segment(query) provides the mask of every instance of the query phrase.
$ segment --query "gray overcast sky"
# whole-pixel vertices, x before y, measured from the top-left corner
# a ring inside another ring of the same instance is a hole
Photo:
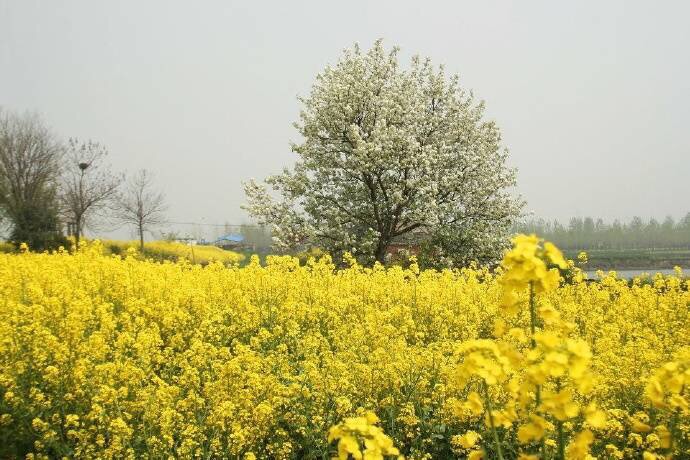
[[[0,0],[0,105],[13,110],[38,110],[59,135],[94,139],[108,146],[113,167],[131,172],[143,167],[153,170],[170,203],[170,219],[200,222],[241,222],[247,218],[239,208],[244,199],[240,182],[250,177],[261,178],[290,164],[294,157],[287,144],[298,136],[291,125],[299,113],[298,93],[306,96],[316,74],[355,41],[367,48],[380,36],[387,46],[401,45],[403,60],[414,54],[426,55],[461,76],[461,82],[487,103],[487,115],[498,122],[510,153],[510,163],[519,168],[519,190],[537,216],[563,219],[576,214],[606,217],[681,215],[690,210],[690,61],[690,2],[684,1],[473,1],[350,1],[346,2],[172,1],[70,1]]]

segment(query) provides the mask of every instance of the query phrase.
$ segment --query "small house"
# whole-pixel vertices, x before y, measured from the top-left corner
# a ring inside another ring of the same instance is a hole
[[[235,250],[239,249],[243,247],[245,243],[245,237],[240,234],[228,234],[220,237],[216,239],[212,244],[223,249],[231,250]]]

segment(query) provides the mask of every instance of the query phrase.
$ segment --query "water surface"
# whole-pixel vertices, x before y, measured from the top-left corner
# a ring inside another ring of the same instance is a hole
[[[610,271],[616,271],[617,277],[620,278],[630,279],[647,274],[647,275],[652,276],[657,273],[668,275],[675,274],[674,269],[665,269],[651,268],[649,269],[635,269],[607,270],[603,270],[604,274],[606,274]],[[586,273],[588,278],[592,279],[596,279],[598,278],[596,270],[588,270]],[[682,273],[686,276],[690,275],[690,268],[684,268]]]

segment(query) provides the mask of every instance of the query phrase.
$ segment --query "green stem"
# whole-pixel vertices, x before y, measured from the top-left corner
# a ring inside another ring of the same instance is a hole
[[[558,460],[565,460],[565,441],[563,427],[563,422],[559,420],[557,422],[558,450]],[[556,380],[556,391],[560,393],[561,387],[561,382],[560,378]]]
[[[489,421],[494,441],[496,448],[497,457],[499,460],[503,460],[503,457],[501,447],[496,428],[494,422],[492,411],[491,399],[489,395],[488,389],[488,385],[484,381],[483,384],[485,395],[485,400],[487,407]]]
[[[529,282],[529,297],[530,319],[531,343],[531,348],[536,349],[535,331],[536,333],[536,313],[535,298],[534,285],[532,281]],[[541,401],[541,389],[540,385],[536,385],[535,392],[535,407],[537,414],[539,413],[538,409]],[[543,459],[545,451],[545,442],[542,438],[540,445],[541,454]]]
[[[536,322],[535,299],[533,282],[530,280],[529,287],[529,296],[530,318],[531,340],[531,347],[532,349],[536,348],[535,331],[536,333]]]
[[[530,297],[529,301],[530,311],[530,319],[531,341],[531,348],[534,349],[536,348],[535,332],[536,332],[536,321],[535,300],[535,296],[533,282],[530,281],[529,286],[529,293]],[[536,387],[536,405],[539,406],[541,397],[540,392],[540,387],[538,384]]]
[[[674,448],[674,444],[679,415],[680,409],[676,409],[670,421],[669,432],[670,434],[669,453],[672,453]],[[681,393],[682,395],[682,390]]]
[[[565,447],[563,427],[563,422],[559,421],[557,423],[558,445],[558,456],[559,460],[564,460],[565,458],[564,451],[565,453]]]

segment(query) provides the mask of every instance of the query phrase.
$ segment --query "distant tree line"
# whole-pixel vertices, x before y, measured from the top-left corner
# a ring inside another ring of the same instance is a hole
[[[645,220],[640,217],[633,217],[629,222],[614,221],[609,223],[600,218],[584,217],[575,217],[566,225],[556,220],[552,221],[536,218],[525,219],[515,225],[514,231],[522,233],[535,233],[565,249],[577,250],[606,249],[646,249],[655,248],[690,249],[690,212],[677,221],[670,215],[661,221],[653,218]]]
[[[150,174],[143,169],[126,181],[124,174],[113,172],[106,161],[108,152],[105,146],[90,140],[84,142],[71,138],[66,143],[57,137],[37,114],[21,114],[5,111],[0,106],[0,228],[16,246],[25,242],[34,250],[54,249],[67,244],[66,236],[73,236],[78,243],[86,228],[97,228],[105,223],[112,223],[131,226],[138,235],[143,249],[144,233],[161,222],[165,207],[163,195],[155,190]]]

